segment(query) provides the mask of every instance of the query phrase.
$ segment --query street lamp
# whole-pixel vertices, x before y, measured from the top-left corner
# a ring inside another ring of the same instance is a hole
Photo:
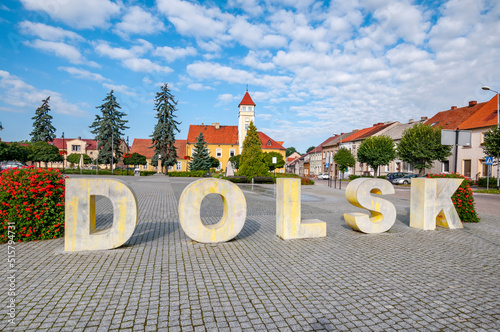
[[[500,117],[499,96],[499,92],[494,90],[487,86],[483,86],[482,89],[485,90],[494,92],[497,96],[497,106],[496,110],[497,114],[497,130],[499,129],[500,123]],[[498,152],[497,155],[497,190],[500,189],[500,157]]]

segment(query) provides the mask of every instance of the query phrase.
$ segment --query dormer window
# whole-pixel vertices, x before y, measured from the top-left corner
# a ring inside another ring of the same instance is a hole
[[[270,140],[268,140],[267,145],[267,146],[271,146],[272,144]]]

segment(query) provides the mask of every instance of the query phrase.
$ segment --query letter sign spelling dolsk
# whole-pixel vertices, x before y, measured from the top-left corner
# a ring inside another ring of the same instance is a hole
[[[371,193],[380,195],[384,194],[394,194],[394,188],[389,181],[381,179],[359,178],[349,183],[346,189],[346,197],[349,202],[355,206],[369,210],[371,215],[363,213],[347,213],[343,215],[346,222],[352,229],[367,233],[381,233],[390,229],[396,220],[396,210],[393,204],[383,199],[371,195]]]
[[[137,224],[138,215],[137,200],[133,191],[127,184],[119,180],[111,179],[74,179],[66,179],[65,216],[65,251],[72,251],[95,250],[111,249],[116,248],[124,244],[132,235]],[[113,210],[113,223],[111,228],[104,230],[96,231],[95,204],[96,195],[106,196],[112,202]]]
[[[179,202],[179,216],[180,224],[186,235],[195,241],[205,243],[212,243],[225,242],[230,240],[237,236],[244,226],[247,212],[247,207],[245,198],[241,190],[233,183],[225,180],[213,179],[202,179],[189,184],[182,193]],[[211,193],[220,194],[224,205],[224,209],[222,218],[216,225],[207,225],[203,224],[200,215],[201,204],[204,197]]]

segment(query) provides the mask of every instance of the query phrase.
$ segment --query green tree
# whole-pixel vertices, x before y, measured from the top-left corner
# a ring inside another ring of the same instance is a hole
[[[257,129],[253,123],[251,121],[243,144],[243,148],[240,160],[240,166],[238,171],[238,175],[245,176],[250,179],[256,176],[266,176],[268,173],[268,167],[266,163],[263,159],[263,154],[261,150],[261,146],[262,144],[258,134]]]
[[[212,156],[210,157],[211,161],[211,168],[218,168],[220,165],[220,160],[215,157]]]
[[[343,173],[347,171],[349,167],[353,167],[355,164],[355,159],[351,152],[351,151],[344,147],[341,147],[336,153],[333,158],[335,162],[338,166],[339,170]]]
[[[0,142],[0,161],[8,161],[10,160],[19,161],[24,163],[28,160],[28,156],[30,152],[29,148],[26,147],[14,142],[8,144],[4,142]]]
[[[28,160],[35,162],[45,162],[45,168],[48,168],[47,162],[63,162],[63,157],[61,156],[57,147],[46,142],[37,142],[32,144],[30,149],[30,153],[28,156]]]
[[[298,152],[294,147],[290,147],[286,149],[286,157],[287,157],[294,153],[295,152],[299,153]]]
[[[309,153],[310,151],[315,149],[317,147],[314,146],[309,147],[306,151],[306,153]]]
[[[49,104],[50,96],[43,100],[41,106],[36,109],[35,116],[31,118],[34,120],[33,125],[33,130],[30,134],[32,143],[39,142],[53,142],[55,135],[56,129],[52,125],[52,116],[49,114],[50,108]]]
[[[207,171],[209,170],[212,164],[211,157],[210,158],[208,147],[207,149],[206,144],[202,131],[197,138],[197,142],[195,144],[193,151],[192,160],[189,164],[189,170],[192,171],[204,170]]]
[[[395,149],[394,142],[389,136],[372,136],[365,138],[358,148],[357,156],[359,161],[367,164],[374,169],[374,177],[377,177],[378,168],[382,165],[387,165],[390,161],[395,159],[396,155]]]
[[[98,142],[98,162],[102,164],[112,164],[118,161],[122,156],[122,152],[119,148],[121,143],[124,130],[130,128],[125,125],[128,121],[122,118],[128,114],[126,114],[120,111],[121,107],[116,100],[112,89],[109,94],[103,99],[104,103],[96,108],[101,110],[101,115],[97,115],[94,121],[90,127]]]
[[[498,127],[494,127],[484,134],[484,141],[482,147],[485,155],[487,156],[494,157],[496,158],[500,153],[500,128]]]
[[[433,127],[419,123],[404,131],[402,138],[397,147],[397,156],[402,160],[409,163],[415,168],[419,170],[419,175],[423,176],[426,168],[431,168],[434,161],[437,160],[444,161],[451,153],[451,146],[441,145],[441,127]]]
[[[86,164],[90,164],[92,161],[90,157],[86,154],[81,154],[73,153],[69,155],[68,155],[66,159],[69,162],[73,164],[79,164],[81,159],[81,156],[83,156],[83,163]]]
[[[146,157],[143,155],[136,152],[135,152],[131,154],[125,154],[124,160],[123,161],[125,165],[134,165],[132,166],[141,165],[146,165],[147,163]]]
[[[278,168],[278,169],[283,167],[285,163],[283,156],[280,153],[272,151],[272,152],[263,153],[263,159],[268,167],[269,171],[273,171],[273,170]],[[276,157],[277,162],[275,165],[272,161],[273,157]]]
[[[151,162],[152,166],[157,166],[158,162],[158,158],[161,154],[162,166],[167,166],[166,169],[168,175],[168,166],[174,166],[177,162],[177,156],[175,144],[175,133],[180,131],[177,126],[181,122],[174,120],[177,116],[173,113],[177,111],[176,107],[177,103],[170,91],[167,84],[163,84],[161,91],[156,93],[155,102],[156,119],[158,120],[153,133],[150,137],[152,138],[152,147],[154,147],[154,155]]]
[[[236,155],[231,157],[230,156],[229,160],[232,164],[233,165],[233,169],[239,169],[239,164],[241,155]]]

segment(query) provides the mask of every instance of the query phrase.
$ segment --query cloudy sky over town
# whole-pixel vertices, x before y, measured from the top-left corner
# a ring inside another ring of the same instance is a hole
[[[0,135],[3,141],[29,140],[35,110],[48,95],[57,136],[92,138],[89,128],[103,99],[110,90],[115,91],[130,126],[126,133],[130,138],[148,138],[155,124],[153,99],[163,83],[168,83],[178,102],[178,118],[182,123],[177,138],[186,139],[189,124],[218,123],[222,125],[236,125],[239,104],[247,88],[256,104],[256,124],[259,130],[304,152],[307,147],[318,144],[333,134],[364,128],[378,122],[397,121],[404,123],[448,109],[452,106],[466,106],[470,100],[485,101],[495,97],[493,93],[480,90],[485,84],[500,90],[500,2],[496,0],[405,1],[369,0],[339,0],[335,1],[289,0],[261,1],[255,0],[201,1],[161,0],[153,1],[69,0],[9,0],[0,2],[0,120],[4,128]]]

